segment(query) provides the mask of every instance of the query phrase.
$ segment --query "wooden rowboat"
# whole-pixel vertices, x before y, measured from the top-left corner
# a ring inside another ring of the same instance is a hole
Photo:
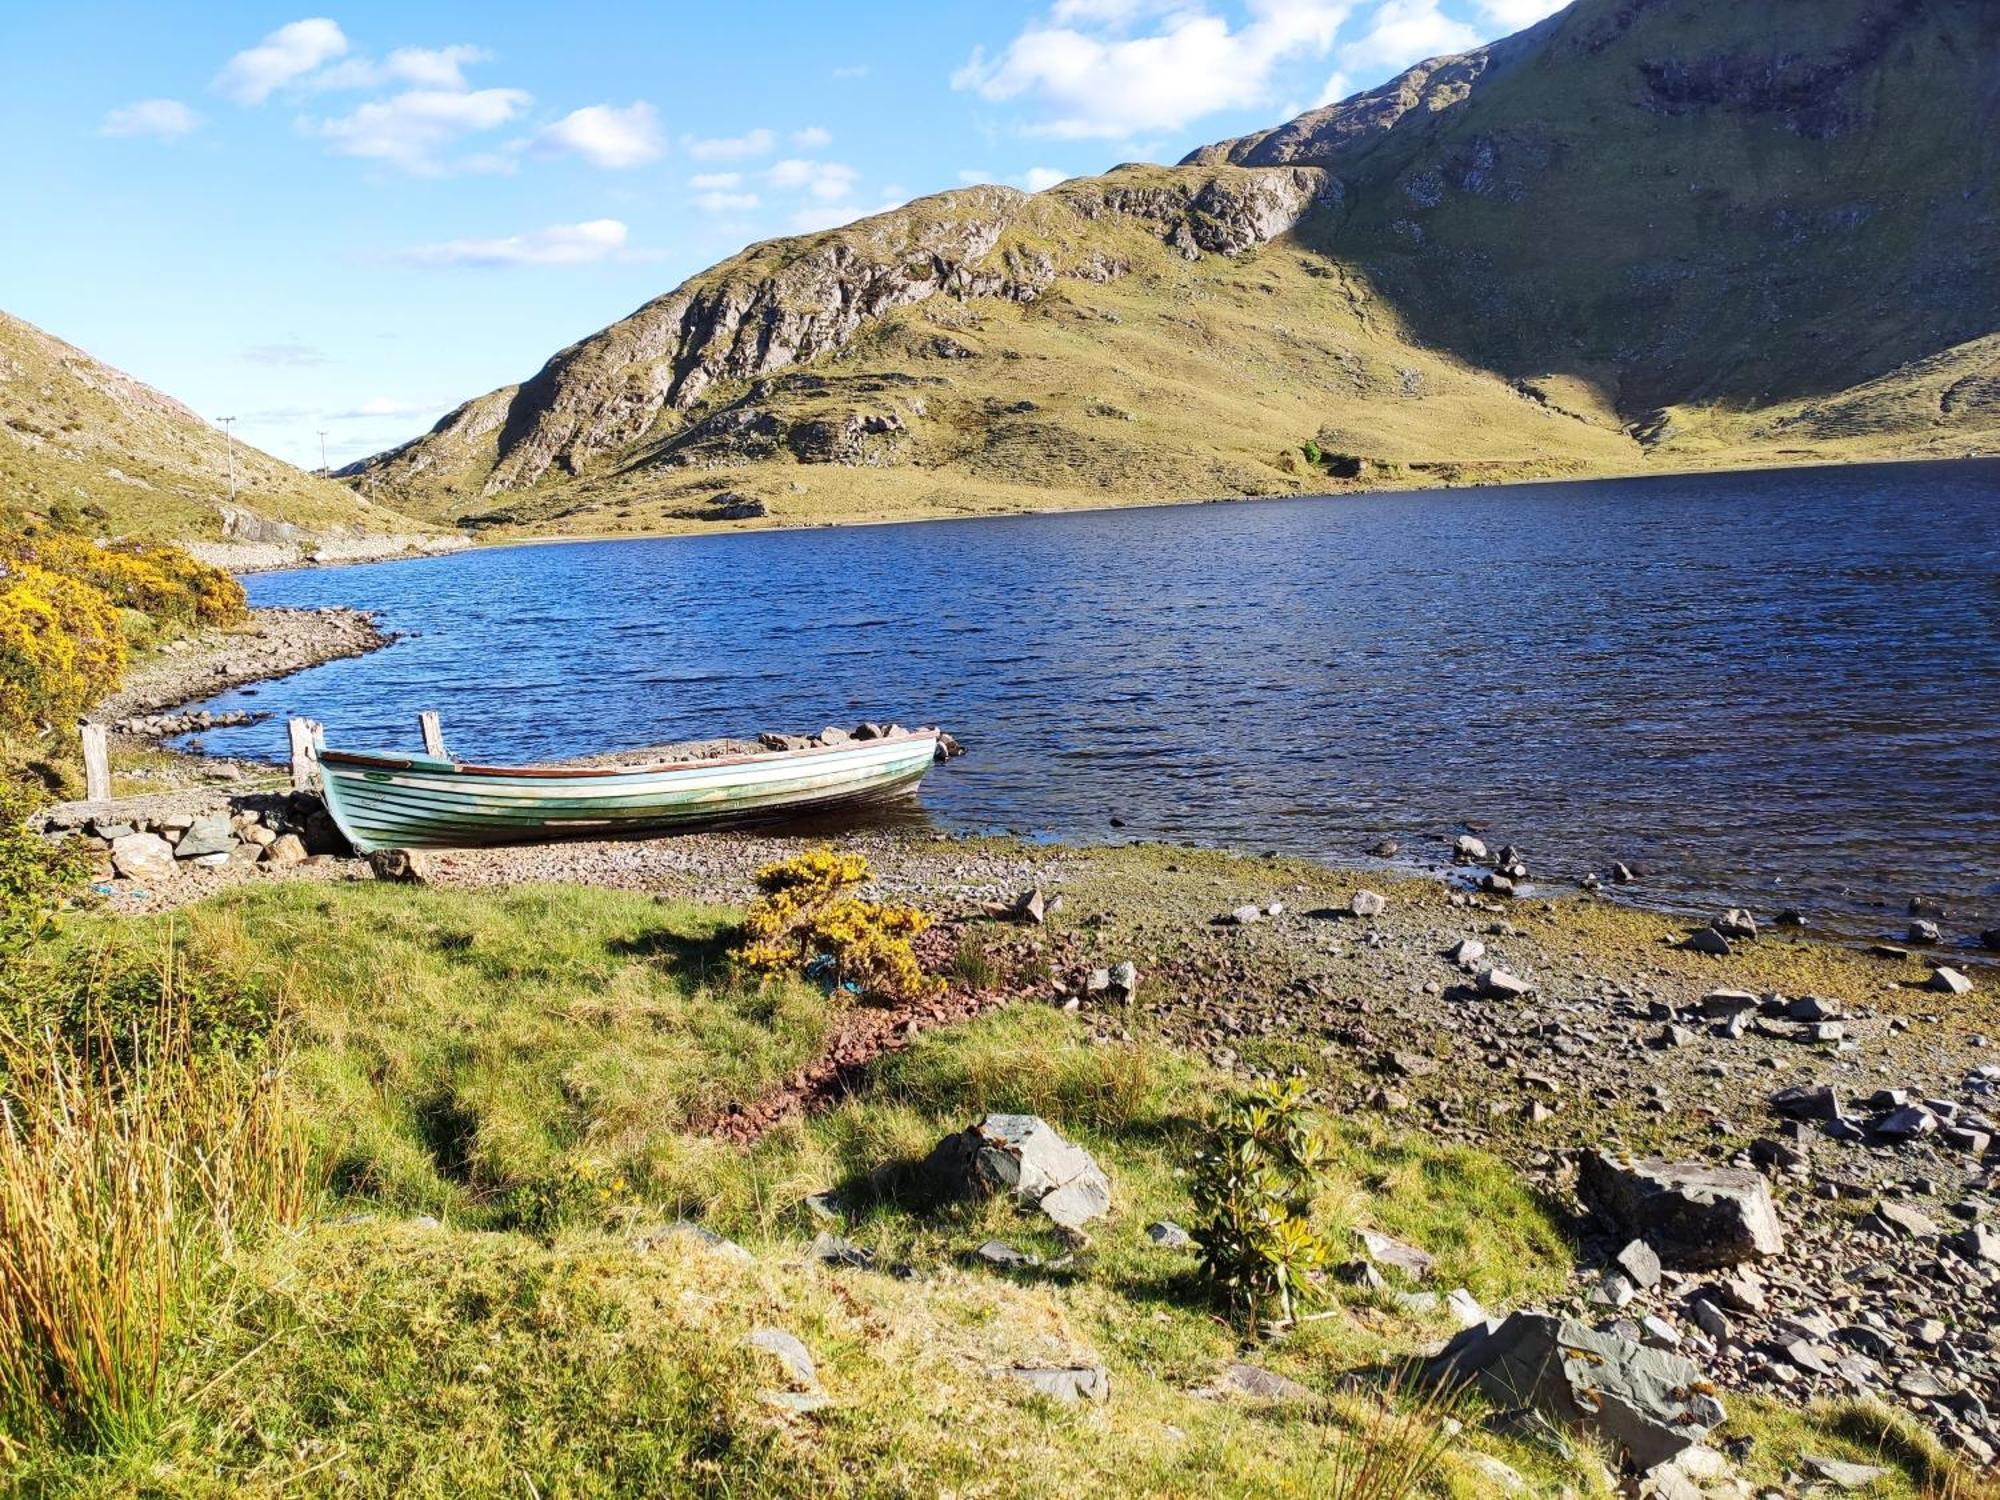
[[[833,745],[630,766],[494,766],[466,764],[435,756],[400,757],[320,749],[316,753],[324,800],[338,826],[359,854],[392,848],[456,847],[715,827],[879,802],[912,794],[937,755],[939,731],[926,729]]]

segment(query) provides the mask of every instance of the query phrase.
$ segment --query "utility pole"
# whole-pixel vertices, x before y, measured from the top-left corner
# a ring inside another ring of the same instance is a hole
[[[217,418],[224,429],[228,462],[228,480],[230,501],[234,502],[236,495],[236,481],[233,456],[233,435],[231,431],[232,424],[238,419],[233,416]]]
[[[321,469],[321,477],[327,477],[329,473],[326,450],[326,440],[328,433],[324,430],[319,430],[317,434],[320,440],[322,460]]]

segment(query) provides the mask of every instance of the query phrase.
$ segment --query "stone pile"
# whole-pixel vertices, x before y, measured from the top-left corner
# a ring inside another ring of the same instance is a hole
[[[46,815],[42,831],[46,838],[78,841],[101,852],[100,877],[150,886],[164,885],[189,869],[246,866],[285,867],[350,852],[320,800],[316,796],[255,794],[223,799],[211,792],[200,802],[169,796],[106,809],[106,804],[70,804]]]
[[[164,739],[226,727],[234,727],[258,723],[270,716],[267,712],[232,710],[216,713],[197,711],[152,714],[119,719],[109,726],[114,733],[154,739]]]

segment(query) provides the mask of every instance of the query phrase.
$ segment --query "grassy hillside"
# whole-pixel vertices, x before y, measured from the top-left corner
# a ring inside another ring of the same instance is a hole
[[[1246,1344],[1201,1283],[1192,1253],[1153,1242],[1149,1222],[1196,1223],[1184,1171],[1224,1077],[1159,1041],[1095,1041],[1083,1021],[1031,1000],[925,1036],[871,1066],[844,1101],[739,1146],[702,1128],[719,1103],[772,1087],[824,1042],[830,1013],[816,990],[792,984],[748,988],[719,958],[737,914],[629,893],[550,886],[483,892],[304,881],[241,891],[140,929],[96,924],[71,933],[77,949],[152,953],[171,936],[205,974],[198,1024],[246,1054],[257,1077],[281,1045],[291,1122],[326,1175],[326,1194],[205,1266],[163,1351],[158,1397],[94,1442],[0,1438],[0,1476],[34,1494],[815,1495],[1490,1496],[1502,1463],[1539,1495],[1613,1494],[1594,1449],[1533,1424],[1496,1422],[1472,1399],[1443,1410],[1381,1385],[1396,1360],[1448,1330],[1448,1319],[1385,1288],[1338,1284],[1323,1312],[1280,1339]],[[1315,1222],[1343,1245],[1364,1224],[1434,1251],[1437,1287],[1464,1286],[1494,1308],[1539,1299],[1564,1285],[1572,1253],[1557,1210],[1492,1157],[1371,1115],[1332,1120]],[[931,1202],[912,1167],[939,1137],[994,1111],[1036,1112],[1097,1155],[1112,1178],[1115,1210],[1079,1243],[1006,1203]],[[1945,1464],[1877,1406],[1781,1404],[1733,1394],[1730,1436],[1750,1438],[1747,1480],[1775,1486],[1804,1450],[1892,1464],[1876,1494],[1914,1496]],[[1065,1406],[1008,1376],[1011,1365],[1104,1365],[1110,1400]],[[1237,1360],[1301,1383],[1305,1400],[1262,1400],[1216,1388]],[[759,1328],[795,1335],[816,1366],[804,1382],[748,1341]],[[845,1238],[867,1265],[821,1261],[808,1249],[822,1229]],[[1008,1271],[977,1257],[995,1239],[1040,1260]],[[713,1246],[673,1226],[694,1220],[735,1243]]]
[[[1579,4],[1527,32],[1261,134],[1203,149],[1178,168],[1128,167],[1028,196],[997,187],[943,194],[835,231],[755,246],[554,358],[533,379],[468,403],[425,438],[362,466],[371,494],[478,526],[584,532],[799,523],[1712,466],[1962,455],[2000,447],[2000,11],[1964,0],[1917,7],[1884,0]],[[764,508],[714,505],[724,492]]]
[[[0,521],[67,513],[74,524],[96,533],[168,540],[288,541],[300,536],[338,536],[414,529],[410,518],[361,498],[343,486],[314,477],[238,441],[235,445],[237,496],[230,503],[225,435],[184,405],[19,319],[0,313]]]

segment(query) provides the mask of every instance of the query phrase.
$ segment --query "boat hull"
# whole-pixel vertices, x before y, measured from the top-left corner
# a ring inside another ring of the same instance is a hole
[[[467,766],[425,758],[386,757],[327,750],[318,756],[327,809],[355,849],[364,854],[387,848],[446,848],[714,828],[863,805],[910,796],[936,757],[937,734],[921,732],[842,745],[631,768],[503,767]]]

